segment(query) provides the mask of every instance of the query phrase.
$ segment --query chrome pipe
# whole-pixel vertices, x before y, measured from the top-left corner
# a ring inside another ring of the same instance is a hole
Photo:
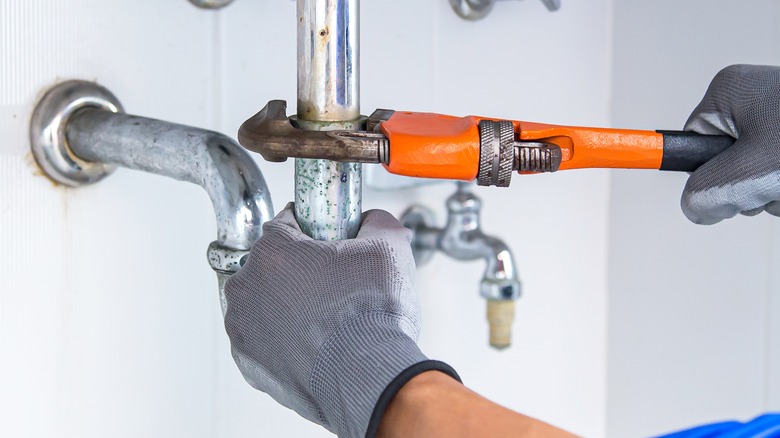
[[[335,122],[354,121],[360,117],[359,93],[359,0],[297,0],[297,53],[298,57],[297,76],[298,117],[302,120]]]
[[[165,176],[200,185],[205,189],[213,204],[217,223],[217,242],[221,245],[239,250],[249,250],[253,242],[261,236],[262,223],[270,218],[273,212],[269,194],[263,175],[250,155],[232,139],[220,133],[148,118],[90,108],[84,108],[72,116],[67,126],[66,135],[70,148],[79,158],[92,162],[106,163]]]
[[[221,305],[225,311],[224,283],[231,275],[239,270],[252,245],[262,235],[262,224],[273,216],[273,209],[269,192],[261,171],[248,153],[233,140],[220,133],[158,120],[107,111],[103,109],[86,107],[72,114],[65,128],[65,138],[70,149],[75,156],[88,162],[110,164],[165,176],[200,185],[210,197],[216,217],[218,238],[209,246],[207,254],[210,265],[217,272]]]
[[[298,73],[297,122],[301,128],[313,130],[331,130],[358,129],[362,122],[359,105],[359,0],[297,0],[297,35]],[[326,160],[296,159],[295,170],[296,217],[303,231],[318,240],[334,240],[355,237],[360,224],[361,214],[362,165],[354,163],[337,163]]]

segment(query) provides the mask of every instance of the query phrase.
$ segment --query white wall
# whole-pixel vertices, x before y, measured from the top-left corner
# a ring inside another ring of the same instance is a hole
[[[745,420],[769,409],[780,409],[780,257],[780,221],[767,215],[751,218],[740,217],[711,227],[695,226],[687,221],[679,210],[679,198],[687,175],[657,172],[615,171],[610,181],[611,203],[609,217],[609,289],[608,434],[615,437],[644,436],[702,423],[735,418]],[[776,0],[686,0],[662,0],[656,1],[624,0],[615,2],[612,125],[650,129],[681,129],[689,114],[702,97],[711,79],[720,68],[733,63],[780,64],[780,3]]]
[[[294,1],[240,0],[219,14],[195,9],[187,1],[121,0],[0,0],[0,434],[11,436],[313,436],[325,433],[246,385],[233,365],[219,316],[215,279],[205,260],[205,250],[215,233],[208,197],[197,187],[123,169],[96,186],[72,190],[54,186],[38,173],[28,153],[27,123],[34,101],[47,86],[67,78],[94,79],[113,90],[130,113],[232,132],[271,97],[295,101],[295,48]],[[602,436],[605,432],[607,172],[584,172],[517,179],[511,190],[478,190],[485,201],[485,228],[505,238],[514,249],[525,285],[512,349],[498,354],[487,347],[483,302],[476,296],[481,264],[462,265],[440,257],[420,271],[418,288],[425,301],[423,347],[431,356],[452,362],[469,385],[500,402],[588,436]],[[610,60],[610,1],[573,2],[551,15],[536,1],[501,3],[490,17],[476,24],[459,20],[444,1],[363,2],[363,112],[380,106],[462,114],[475,113],[567,123],[607,124]],[[448,184],[389,194],[365,190],[365,204],[399,213],[414,199],[440,211],[452,187]],[[292,196],[291,166],[261,163],[278,209]]]
[[[97,79],[118,94],[127,108],[137,113],[197,125],[210,124],[211,17],[176,2],[112,2],[79,0],[71,1],[0,1],[0,413],[0,434],[7,436],[107,436],[200,435],[212,430],[216,317],[214,279],[204,263],[204,249],[215,233],[208,200],[199,188],[148,175],[121,170],[98,186],[73,191],[54,186],[37,171],[28,152],[27,126],[34,100],[45,87],[65,78]]]

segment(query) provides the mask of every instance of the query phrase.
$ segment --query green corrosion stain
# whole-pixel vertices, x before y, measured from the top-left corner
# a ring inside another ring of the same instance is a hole
[[[353,184],[359,184],[361,164],[355,163],[336,163],[323,160],[300,159],[296,161],[295,171],[296,181],[295,189],[296,197],[296,209],[301,227],[306,233],[316,238],[325,239],[346,238],[348,233],[352,234],[360,215],[359,188]]]

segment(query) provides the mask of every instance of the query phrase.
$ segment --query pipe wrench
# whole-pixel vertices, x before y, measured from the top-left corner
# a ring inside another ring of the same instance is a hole
[[[297,118],[286,116],[286,101],[274,100],[254,116],[243,123],[239,130],[238,139],[242,147],[261,154],[267,161],[280,162],[290,158],[309,158],[362,163],[381,163],[389,172],[404,176],[471,181],[476,179],[479,185],[508,187],[514,172],[522,174],[553,172],[561,170],[589,168],[613,168],[654,169],[690,172],[733,144],[735,139],[729,136],[707,136],[685,131],[652,131],[566,126],[474,116],[459,117],[439,114],[380,109],[354,123],[360,130],[309,131],[298,127]]]

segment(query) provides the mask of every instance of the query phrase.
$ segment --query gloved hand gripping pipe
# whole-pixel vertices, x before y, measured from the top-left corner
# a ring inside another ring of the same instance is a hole
[[[124,114],[116,97],[106,89],[94,83],[82,81],[69,81],[57,85],[47,92],[35,108],[30,124],[31,147],[37,163],[52,180],[65,185],[75,187],[96,182],[111,173],[118,166],[139,170],[197,184],[204,188],[212,201],[217,220],[217,240],[209,244],[207,256],[210,264],[217,274],[222,310],[225,311],[224,282],[240,268],[253,243],[261,236],[263,223],[272,217],[273,207],[263,175],[250,155],[233,140],[220,133],[158,120]]]

